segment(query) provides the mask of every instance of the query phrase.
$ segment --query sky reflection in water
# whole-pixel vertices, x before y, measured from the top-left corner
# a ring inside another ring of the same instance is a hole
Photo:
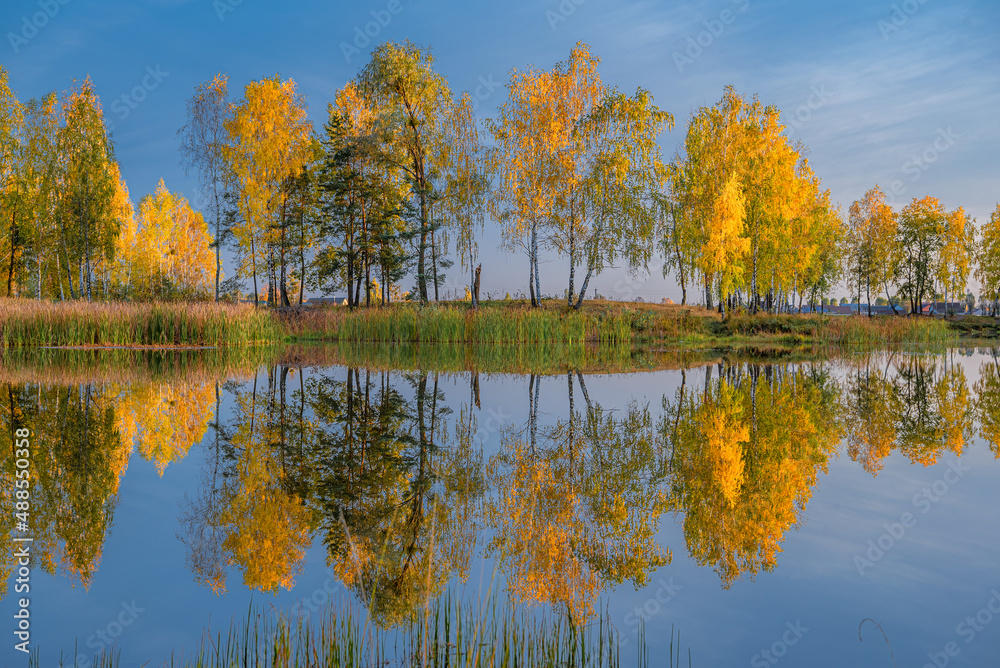
[[[1000,627],[989,607],[1000,610],[995,480],[1000,464],[1000,371],[989,352],[953,351],[943,355],[888,353],[771,365],[721,357],[683,369],[611,374],[498,375],[275,365],[226,379],[219,373],[178,373],[176,377],[138,378],[41,385],[12,377],[1,437],[9,439],[12,419],[33,429],[35,565],[32,583],[33,642],[50,658],[74,648],[90,653],[115,636],[126,665],[195,649],[206,626],[223,631],[253,603],[298,613],[358,600],[385,626],[397,623],[426,598],[449,590],[473,599],[492,585],[519,601],[589,619],[604,609],[630,648],[641,619],[654,652],[665,648],[673,624],[698,665],[890,666],[889,650],[874,624],[857,629],[865,617],[882,624],[899,666],[923,665],[951,647],[950,666],[981,666],[1000,655]],[[3,467],[5,508],[11,505],[13,463],[8,454]],[[14,610],[13,580],[8,578],[2,608]],[[3,665],[22,665],[7,642]]]

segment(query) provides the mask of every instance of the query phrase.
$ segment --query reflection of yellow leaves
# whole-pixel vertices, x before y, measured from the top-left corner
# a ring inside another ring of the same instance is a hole
[[[980,379],[975,385],[976,399],[976,412],[980,423],[979,433],[987,443],[998,459],[1000,459],[1000,374],[995,360],[990,363],[983,364],[980,369]]]
[[[116,412],[119,430],[125,443],[134,444],[145,459],[155,462],[161,476],[169,463],[185,456],[192,446],[203,438],[212,417],[212,404],[214,400],[214,386],[208,383],[202,384],[171,383],[157,386],[133,386],[123,392]]]
[[[816,482],[817,472],[826,468],[826,460],[839,441],[840,433],[834,412],[818,388],[806,381],[758,379],[754,393],[747,378],[737,385],[721,379],[716,393],[707,394],[678,437],[675,468],[680,490],[679,506],[685,512],[684,529],[689,551],[697,562],[714,566],[726,587],[744,574],[773,569],[785,532],[796,524]]]
[[[523,602],[547,602],[563,607],[577,620],[584,620],[593,614],[592,600],[600,587],[597,576],[586,568],[574,551],[573,533],[578,522],[574,517],[575,507],[579,501],[576,493],[563,484],[567,479],[556,470],[555,461],[530,457],[524,443],[515,440],[510,453],[512,466],[497,486],[500,491],[496,505],[490,508],[490,519],[498,529],[492,545],[500,547],[500,559],[508,570],[508,584],[512,596]]]
[[[246,451],[242,456],[237,468],[239,484],[220,516],[220,523],[231,526],[231,531],[222,545],[231,560],[242,568],[247,587],[274,592],[280,587],[291,589],[296,575],[301,572],[306,549],[310,543],[309,512],[301,499],[286,494],[272,477],[271,469],[274,464],[270,457],[260,452]]]
[[[941,424],[935,432],[935,441],[941,445],[941,449],[930,456],[930,463],[936,461],[937,454],[942,451],[949,451],[961,456],[967,439],[972,437],[972,412],[968,387],[963,368],[953,364],[935,385],[935,391],[937,406],[941,416]]]
[[[276,591],[280,586],[291,590],[296,575],[301,572],[306,549],[309,543],[308,511],[299,499],[290,497],[279,490],[251,490],[244,488],[223,514],[223,521],[235,525],[235,529],[222,544],[233,560],[243,568],[245,585],[264,591]]]
[[[731,507],[735,502],[744,478],[743,459],[743,444],[749,441],[750,435],[748,426],[741,421],[742,406],[735,402],[733,389],[728,385],[724,385],[717,401],[706,400],[702,407],[704,413],[699,422],[709,455],[713,477],[722,491],[724,497]]]

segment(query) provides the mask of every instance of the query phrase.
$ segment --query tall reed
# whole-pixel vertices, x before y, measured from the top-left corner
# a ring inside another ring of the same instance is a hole
[[[172,668],[223,668],[259,666],[278,668],[389,666],[409,667],[504,668],[543,666],[575,666],[579,668],[614,668],[638,660],[639,667],[649,665],[642,633],[637,647],[626,654],[635,656],[623,662],[619,634],[606,615],[587,625],[577,625],[567,616],[536,614],[509,601],[488,600],[484,603],[465,603],[445,595],[398,630],[384,630],[374,625],[350,605],[343,606],[339,615],[328,609],[317,622],[267,611],[251,610],[247,616],[234,621],[228,631],[205,637],[198,651],[191,658],[177,657],[171,663]],[[670,666],[674,665],[673,637],[671,633]]]
[[[247,305],[229,305],[209,303],[49,302],[24,299],[0,299],[0,347],[53,346],[231,346],[270,343],[282,340],[282,330],[268,311]]]
[[[573,311],[562,309],[537,309],[518,307],[468,309],[463,307],[443,306],[420,307],[400,305],[389,308],[368,308],[351,311],[343,308],[323,308],[282,318],[284,330],[290,337],[300,340],[317,340],[362,341],[396,343],[433,343],[526,344],[552,343],[577,344],[592,342],[627,344],[633,340],[629,315],[607,315],[591,311]]]
[[[206,632],[197,650],[190,655],[173,655],[167,663],[143,663],[178,668],[366,668],[373,666],[395,666],[401,668],[498,668],[535,667],[618,668],[624,665],[650,666],[645,630],[640,626],[635,642],[623,653],[621,635],[606,614],[583,626],[563,614],[539,614],[494,597],[484,602],[462,602],[446,594],[399,628],[386,630],[374,625],[354,603],[343,604],[338,614],[330,607],[315,619],[251,607],[247,614],[234,618],[227,631]],[[62,656],[58,663],[43,664],[37,648],[29,660],[29,668],[53,665],[66,668],[85,664],[102,668],[119,668],[121,664],[117,648],[105,649],[95,657],[82,656],[78,647],[73,658]],[[682,658],[679,636],[672,627],[668,649],[669,663],[657,659],[655,666],[692,667],[690,649],[685,662]]]

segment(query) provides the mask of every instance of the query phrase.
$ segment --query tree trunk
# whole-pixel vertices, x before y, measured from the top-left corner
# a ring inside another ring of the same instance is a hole
[[[472,297],[474,307],[478,308],[480,300],[481,264],[478,264],[475,270],[475,276],[473,284]]]
[[[259,296],[257,278],[255,243],[251,232],[251,251],[252,269],[254,292],[254,306],[257,307],[259,302]]]
[[[540,280],[538,262],[538,252],[537,223],[535,223],[532,228],[532,259],[534,267],[533,273],[534,279],[534,289],[536,302],[536,306],[541,306],[542,302],[542,295],[540,289]]]
[[[290,302],[287,294],[287,277],[286,254],[287,236],[286,199],[284,196],[282,202],[280,248],[280,300],[281,306],[286,307],[290,306]]]
[[[213,190],[215,206],[215,250],[216,260],[215,283],[215,301],[219,302],[219,287],[221,271],[221,210],[218,193],[218,186],[216,182],[213,186]]]
[[[13,278],[16,252],[18,241],[18,232],[16,222],[16,208],[13,208],[11,214],[11,223],[10,227],[11,237],[10,263],[9,268],[7,284],[7,297],[12,297],[12,282]]]
[[[436,243],[436,236],[433,229],[430,234],[431,238],[431,253],[432,269],[434,288],[435,302],[439,302],[439,284],[440,282],[438,277]]]
[[[419,298],[422,304],[426,304],[429,300],[426,282],[425,267],[425,258],[428,232],[426,194],[420,179],[418,179],[419,196],[420,206],[420,229],[418,251],[418,259],[417,274]]]
[[[571,203],[570,210],[569,249],[570,260],[569,281],[567,297],[567,306],[573,306],[575,287],[575,271],[576,257],[575,246],[574,223],[573,208]],[[585,293],[585,289],[581,292],[581,296]]]
[[[586,275],[580,291],[578,299],[575,306],[575,309],[579,310],[583,304],[588,286],[593,273],[593,267],[588,267],[588,271]]]
[[[352,234],[348,239],[347,244],[347,282],[346,280],[348,308],[353,308],[357,305],[354,299],[353,291],[354,279],[354,263],[353,240]]]

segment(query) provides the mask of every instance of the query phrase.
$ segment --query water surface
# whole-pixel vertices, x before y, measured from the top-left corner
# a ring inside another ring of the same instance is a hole
[[[655,657],[676,628],[697,666],[891,666],[887,643],[872,620],[881,625],[899,666],[922,666],[950,648],[949,666],[995,665],[1000,655],[1000,596],[997,477],[1000,472],[1000,365],[988,349],[760,358],[731,354],[636,356],[615,363],[554,357],[530,374],[531,364],[507,363],[472,372],[466,358],[435,365],[427,350],[393,368],[391,353],[368,367],[356,352],[340,356],[286,355],[281,363],[156,360],[130,364],[7,363],[1,422],[5,574],[12,573],[14,463],[11,435],[18,426],[32,429],[32,640],[45,664],[77,646],[85,655],[115,644],[126,666],[195,650],[206,628],[224,630],[252,606],[315,618],[324,610],[358,607],[389,629],[438,595],[508,597],[520,605],[589,621],[604,613],[620,631],[627,652],[642,623]],[[0,607],[8,621],[17,607],[13,575],[8,575]],[[5,640],[2,665],[26,664]]]

